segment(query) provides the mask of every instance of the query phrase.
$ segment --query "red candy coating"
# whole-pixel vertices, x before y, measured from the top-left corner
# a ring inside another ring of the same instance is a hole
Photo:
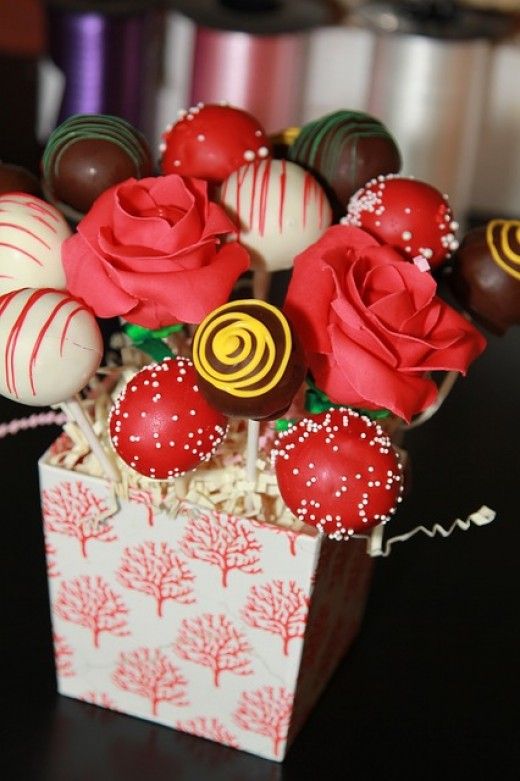
[[[197,379],[192,363],[188,358],[179,357],[175,359],[165,359],[162,363],[146,366],[129,381],[112,408],[109,423],[110,435],[113,447],[122,460],[135,471],[151,479],[169,480],[197,467],[201,463],[209,460],[225,436],[227,424],[225,416],[210,406],[198,390]]]
[[[280,435],[272,452],[277,479],[282,499],[299,520],[316,527],[333,539],[346,539],[354,533],[365,532],[373,526],[386,521],[393,515],[402,491],[402,467],[389,438],[378,424],[355,412],[345,409],[334,409],[325,413],[304,419]]]
[[[163,134],[161,169],[164,174],[176,173],[180,175],[204,179],[215,184],[220,184],[235,170],[248,162],[268,157],[271,149],[271,144],[262,127],[255,118],[243,110],[225,105],[200,105],[183,112],[179,120]]]
[[[444,262],[459,245],[454,235],[458,225],[454,220],[448,201],[438,190],[427,183],[410,178],[389,175],[379,177],[371,181],[353,195],[348,205],[346,217],[341,222],[363,228],[380,241],[390,245],[402,253],[409,260],[426,260],[432,269]]]

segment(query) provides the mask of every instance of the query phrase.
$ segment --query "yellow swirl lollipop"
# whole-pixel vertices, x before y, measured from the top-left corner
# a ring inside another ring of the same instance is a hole
[[[305,364],[302,353],[287,320],[280,310],[265,301],[250,299],[230,302],[214,310],[202,321],[195,334],[193,346],[193,361],[200,383],[201,391],[212,405],[227,415],[257,419],[268,419],[278,417],[288,408],[305,375]]]

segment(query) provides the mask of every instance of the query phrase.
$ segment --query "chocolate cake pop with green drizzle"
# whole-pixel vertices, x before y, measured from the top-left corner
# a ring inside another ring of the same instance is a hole
[[[327,190],[337,219],[345,213],[346,205],[353,194],[368,181],[379,175],[399,172],[401,165],[401,156],[395,141],[385,126],[377,119],[363,112],[340,110],[304,125],[288,151],[288,159],[301,165],[311,171]]]
[[[124,119],[109,115],[74,115],[55,129],[49,138],[42,159],[42,173],[45,191],[50,199],[76,213],[79,217],[88,211],[95,199],[108,188],[131,177],[142,178],[152,174],[151,156],[147,142],[141,133]]]

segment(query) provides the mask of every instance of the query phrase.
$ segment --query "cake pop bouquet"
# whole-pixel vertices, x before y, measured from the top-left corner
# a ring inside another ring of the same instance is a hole
[[[409,463],[401,441],[407,426],[419,424],[439,408],[455,376],[464,375],[486,345],[470,316],[502,326],[518,321],[518,289],[516,224],[494,221],[483,236],[469,234],[458,251],[457,226],[447,198],[429,184],[399,174],[401,161],[397,143],[381,122],[361,112],[341,111],[281,134],[274,144],[256,119],[232,105],[199,105],[182,114],[164,133],[156,176],[145,140],[122,119],[91,116],[71,118],[53,133],[43,157],[43,189],[52,204],[25,193],[0,195],[0,348],[3,352],[0,394],[30,405],[62,404],[70,415],[64,431],[41,461],[45,534],[80,539],[80,554],[60,551],[71,577],[51,587],[55,625],[91,628],[95,654],[104,630],[122,646],[109,683],[127,712],[149,717],[133,698],[144,697],[158,669],[168,673],[169,701],[195,708],[195,688],[185,697],[186,676],[161,649],[173,640],[162,631],[164,599],[187,611],[172,649],[181,659],[212,667],[216,692],[221,673],[262,676],[244,659],[251,650],[245,627],[283,635],[283,654],[262,647],[255,654],[288,686],[275,688],[268,674],[260,689],[223,694],[234,701],[233,721],[241,736],[236,745],[279,759],[280,753],[255,744],[268,734],[243,714],[272,702],[285,703],[287,719],[278,739],[287,739],[302,648],[316,636],[322,591],[335,595],[326,618],[331,626],[358,625],[370,573],[369,553],[382,554],[381,535],[405,495]],[[157,598],[157,649],[152,650],[146,629],[142,647],[130,646],[137,625],[127,624],[129,590]],[[483,264],[508,280],[508,310],[502,317],[485,290]],[[88,540],[111,543],[110,573],[86,570]],[[467,313],[458,312],[441,295],[438,280],[456,252],[452,282]],[[333,668],[352,636],[352,628],[321,643]],[[100,368],[104,346],[97,321],[116,318],[119,325],[108,351],[109,360]],[[155,699],[151,717],[195,733],[196,711],[184,722],[159,717]],[[217,647],[224,633],[237,665],[206,649]],[[215,591],[203,567],[220,569],[220,591]],[[144,535],[134,512],[139,504],[146,509],[148,524]],[[61,691],[79,697],[76,683],[60,678]],[[308,698],[314,700],[327,678],[319,675]],[[240,577],[253,580],[246,605]],[[258,604],[270,604],[278,617],[264,616]],[[475,523],[488,523],[493,513],[476,513]],[[279,307],[268,298],[271,288],[278,288]],[[100,669],[87,651],[86,670]],[[252,294],[244,294],[245,279],[252,274]],[[230,604],[232,569],[238,585]],[[290,279],[281,296],[281,270]],[[70,229],[59,210],[78,223]],[[205,614],[201,605],[222,600]],[[103,604],[111,609],[97,624]],[[288,550],[272,540],[289,539]],[[84,170],[95,172],[86,187]]]

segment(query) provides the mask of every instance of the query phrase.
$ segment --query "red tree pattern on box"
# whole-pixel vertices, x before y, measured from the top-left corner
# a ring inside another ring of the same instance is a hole
[[[82,555],[87,556],[87,543],[95,539],[101,542],[113,542],[118,538],[112,534],[113,530],[112,526],[101,521],[114,514],[114,509],[108,507],[104,499],[99,497],[80,481],[62,483],[51,489],[44,490],[42,494],[42,508],[46,531],[58,533],[77,538],[80,544]]]
[[[143,489],[133,488],[129,488],[128,497],[130,501],[136,503],[144,505],[147,515],[147,520],[148,526],[153,527],[154,525],[154,506],[152,500],[152,493]]]
[[[288,655],[289,643],[293,638],[303,638],[308,614],[309,599],[300,587],[292,580],[285,582],[278,579],[261,586],[253,586],[250,590],[242,616],[251,627],[262,629],[271,633],[281,635],[284,655]]]
[[[241,676],[252,674],[250,659],[244,655],[252,650],[250,645],[245,636],[222,614],[206,614],[192,619],[184,619],[173,647],[177,654],[182,658],[212,669],[214,685],[218,687],[221,673],[227,671]]]
[[[72,665],[72,661],[74,654],[73,650],[61,635],[53,633],[54,654],[57,677],[71,677],[75,675],[75,672]]]
[[[167,702],[177,706],[184,706],[188,705],[186,689],[187,682],[181,672],[160,649],[152,649],[143,647],[127,653],[122,652],[112,678],[115,684],[122,689],[150,700],[152,715],[157,715],[160,702]]]
[[[157,615],[162,618],[164,601],[172,600],[182,604],[191,604],[195,602],[191,585],[195,578],[186,564],[166,542],[157,543],[151,542],[146,542],[142,545],[125,549],[120,567],[116,574],[120,583],[126,587],[152,596],[156,601]]]
[[[61,582],[60,591],[54,606],[55,613],[64,620],[83,626],[91,631],[94,646],[99,648],[99,641],[101,633],[108,633],[118,637],[126,636],[130,634],[127,628],[127,622],[124,616],[128,614],[128,610],[121,597],[111,589],[108,583],[100,576],[92,577],[84,575],[70,581]]]
[[[201,737],[226,745],[239,749],[239,743],[237,737],[226,728],[219,720],[215,718],[198,717],[194,719],[183,721],[177,721],[175,725],[176,729]]]
[[[113,710],[118,708],[115,703],[112,699],[106,692],[101,692],[89,691],[82,694],[79,699],[90,704],[98,706],[104,708],[112,709]]]
[[[260,560],[258,553],[262,548],[253,532],[249,523],[245,520],[222,513],[215,512],[210,515],[205,513],[190,519],[184,536],[180,543],[181,550],[190,558],[197,559],[219,567],[221,572],[223,586],[227,588],[229,573],[233,570],[238,570],[247,574],[258,574],[263,570],[257,566]]]
[[[55,578],[60,576],[60,573],[58,569],[56,560],[53,558],[56,554],[56,550],[54,546],[49,543],[45,543],[45,550],[47,566],[47,574],[49,578]]]
[[[273,741],[273,754],[278,757],[282,741],[286,741],[292,711],[293,697],[284,687],[276,689],[270,686],[265,686],[260,689],[250,692],[243,692],[233,717],[238,726],[245,730],[268,737]]]

